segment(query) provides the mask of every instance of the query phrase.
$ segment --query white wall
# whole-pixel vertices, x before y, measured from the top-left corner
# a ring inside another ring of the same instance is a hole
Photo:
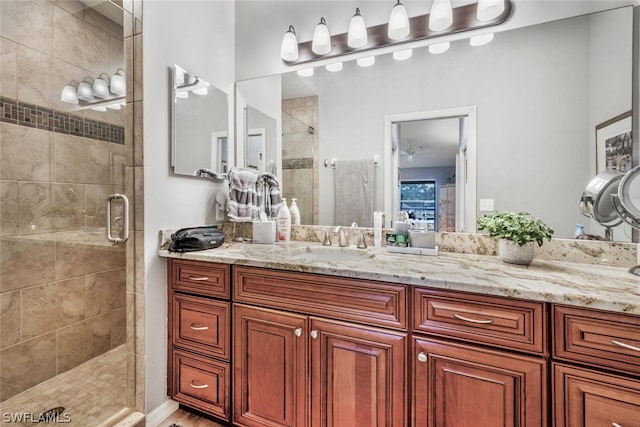
[[[145,411],[149,413],[166,401],[167,297],[166,261],[157,255],[159,230],[201,225],[213,222],[213,204],[217,191],[226,191],[226,185],[207,180],[173,175],[170,170],[170,126],[169,67],[175,63],[209,80],[211,84],[230,94],[233,101],[234,67],[234,2],[230,0],[202,1],[151,1],[144,2],[143,64],[144,70],[144,187],[145,307],[145,344],[146,364]],[[233,118],[230,114],[229,129],[233,129]]]

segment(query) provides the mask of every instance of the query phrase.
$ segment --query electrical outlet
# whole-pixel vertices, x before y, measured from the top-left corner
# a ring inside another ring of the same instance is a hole
[[[480,199],[479,206],[480,211],[488,212],[493,211],[494,211],[494,199]]]

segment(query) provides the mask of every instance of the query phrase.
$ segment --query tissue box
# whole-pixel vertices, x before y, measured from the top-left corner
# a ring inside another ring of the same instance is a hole
[[[422,248],[435,248],[435,232],[429,231],[410,231],[409,238],[409,243],[411,247]]]
[[[253,221],[253,243],[264,244],[270,244],[275,243],[276,239],[276,221]]]

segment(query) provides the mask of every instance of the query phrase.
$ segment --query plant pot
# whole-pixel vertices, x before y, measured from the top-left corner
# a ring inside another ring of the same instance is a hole
[[[501,260],[507,263],[522,265],[529,265],[533,261],[534,255],[534,242],[529,242],[522,246],[510,240],[504,239],[499,239],[499,256]]]

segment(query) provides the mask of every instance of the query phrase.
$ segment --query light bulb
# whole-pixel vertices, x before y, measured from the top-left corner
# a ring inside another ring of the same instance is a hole
[[[375,56],[368,56],[370,57],[358,58],[357,60],[357,64],[362,67],[369,67],[375,64]]]
[[[342,70],[343,68],[343,64],[342,62],[339,62],[335,63],[327,64],[325,67],[328,71],[333,72],[338,72]]]
[[[504,0],[478,0],[477,9],[477,19],[481,21],[486,21],[491,20],[496,18],[504,12],[505,6]]]
[[[321,55],[325,55],[331,52],[331,40],[328,28],[326,24],[325,20],[322,16],[319,23],[315,28],[313,37],[312,42],[312,51],[316,54]]]
[[[283,37],[281,45],[281,58],[286,61],[293,61],[297,60],[299,56],[297,39],[294,28],[291,24],[288,30]]]
[[[309,77],[313,76],[314,72],[314,69],[312,68],[306,68],[297,71],[297,74],[303,77]]]
[[[412,57],[412,49],[405,49],[407,50],[395,51],[393,53],[393,58],[398,61],[401,61],[406,60]]]
[[[388,27],[388,37],[393,40],[398,40],[402,39],[408,35],[410,30],[409,18],[406,10],[403,4],[398,1],[392,9],[389,20]]]
[[[429,52],[433,54],[439,54],[445,52],[449,49],[450,45],[450,42],[442,42],[444,43],[432,44],[434,45],[429,45]]]
[[[366,45],[368,41],[367,33],[367,29],[363,17],[361,16],[359,8],[357,8],[355,13],[350,22],[348,33],[348,46],[354,48],[358,48],[362,47]]]
[[[429,29],[433,31],[441,31],[447,29],[453,22],[451,0],[434,0],[431,9],[429,16]]]
[[[489,43],[493,40],[494,36],[493,32],[488,34],[487,34],[476,36],[470,38],[470,45],[475,47],[484,45]]]

